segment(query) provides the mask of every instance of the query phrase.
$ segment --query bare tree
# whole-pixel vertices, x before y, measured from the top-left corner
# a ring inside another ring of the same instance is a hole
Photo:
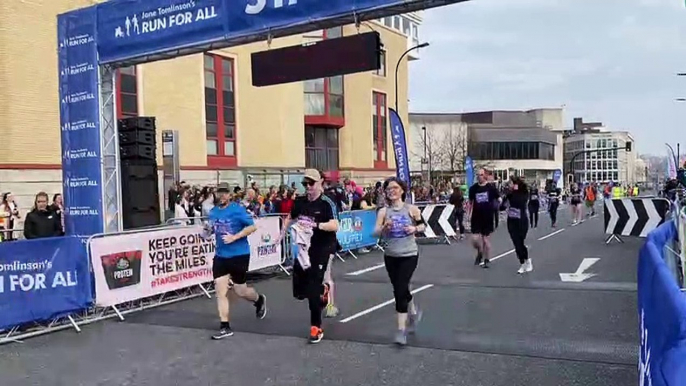
[[[440,146],[441,158],[443,162],[441,166],[444,171],[449,171],[453,175],[458,172],[464,171],[465,161],[468,151],[467,130],[466,125],[451,125],[443,131]]]
[[[423,133],[417,133],[415,150],[412,153],[412,157],[422,158],[422,169],[434,171],[439,170],[443,160],[443,155],[441,149],[441,141],[440,134],[433,130],[426,130],[426,135]]]

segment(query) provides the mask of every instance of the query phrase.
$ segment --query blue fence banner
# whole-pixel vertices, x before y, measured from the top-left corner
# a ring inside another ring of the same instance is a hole
[[[638,272],[638,312],[640,328],[639,384],[658,386],[686,386],[686,294],[682,293],[664,261],[661,253],[665,244],[676,238],[676,229],[674,221],[669,221],[657,228],[648,235],[646,242],[639,253]]]
[[[103,228],[100,129],[100,118],[97,52],[95,38],[96,21],[94,8],[87,8],[58,16],[58,52],[60,115],[62,158],[63,197],[65,204],[65,227],[68,235],[87,235],[102,232]]]
[[[376,210],[359,210],[361,211],[342,212],[339,216],[339,230],[336,235],[340,245],[344,251],[348,251],[376,245],[379,239],[373,235],[376,222]]]
[[[0,243],[0,330],[34,321],[44,321],[87,308],[91,305],[93,299],[89,266],[85,243],[80,237],[66,237],[50,238]]]
[[[465,159],[466,186],[471,187],[474,183],[474,167],[472,158],[468,155]]]
[[[391,137],[393,144],[396,166],[396,173],[398,179],[405,182],[407,186],[411,186],[407,145],[405,131],[401,118],[395,110],[389,108],[391,133]]]

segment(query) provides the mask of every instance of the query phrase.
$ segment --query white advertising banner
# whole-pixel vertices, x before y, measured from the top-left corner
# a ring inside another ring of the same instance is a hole
[[[102,308],[212,281],[212,261],[215,251],[214,237],[202,239],[202,226],[190,227],[161,229],[156,231],[108,236],[91,240],[90,245],[90,254],[95,280],[96,304]],[[277,242],[280,231],[280,218],[261,218],[255,220],[258,230],[248,237],[251,248],[250,271],[277,265],[281,262],[281,245]]]
[[[280,264],[282,259],[282,246],[278,241],[280,234],[280,217],[263,217],[263,218],[254,219],[258,229],[252,234],[248,238],[251,250],[251,254],[249,271],[255,271]]]

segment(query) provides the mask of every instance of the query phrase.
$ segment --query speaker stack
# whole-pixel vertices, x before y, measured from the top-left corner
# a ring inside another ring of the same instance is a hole
[[[156,126],[154,117],[137,117],[118,120],[122,200],[123,229],[131,229],[161,224],[159,197],[158,172],[156,158]]]

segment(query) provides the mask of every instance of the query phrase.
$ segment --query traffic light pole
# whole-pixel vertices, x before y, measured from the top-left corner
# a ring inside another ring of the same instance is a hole
[[[627,152],[631,152],[631,142],[627,142],[626,146],[622,147],[618,147],[599,149],[584,150],[576,153],[571,159],[569,164],[570,168],[570,172],[572,175],[572,182],[576,182],[576,177],[574,165],[574,162],[577,157],[583,154],[586,154],[596,152],[612,150],[624,150]],[[628,164],[627,167],[628,169]]]

